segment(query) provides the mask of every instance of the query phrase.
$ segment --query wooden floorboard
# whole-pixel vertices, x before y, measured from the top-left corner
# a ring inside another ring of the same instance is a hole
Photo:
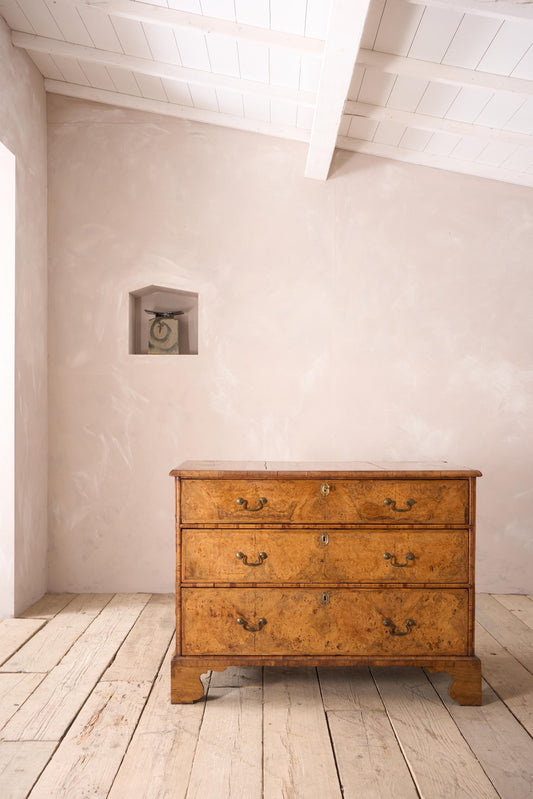
[[[495,598],[530,628],[533,629],[533,602],[529,596],[523,595],[494,595]]]
[[[483,664],[483,706],[462,708],[448,696],[449,675],[425,673],[422,669],[290,669],[232,668],[203,676],[207,696],[193,705],[170,704],[170,662],[173,652],[174,604],[172,595],[90,595],[48,594],[18,618],[0,624],[0,799],[311,799],[471,799],[524,799],[533,797],[533,601],[530,595],[480,595],[477,599],[476,651]]]
[[[533,674],[533,630],[513,613],[508,611],[495,597],[488,595],[479,595],[476,604],[476,617],[483,627],[492,635],[529,671]]]
[[[327,717],[333,748],[337,762],[344,799],[380,799],[385,796],[406,799],[418,799],[417,790],[377,688],[369,669],[332,669],[318,669],[324,707]]]
[[[486,799],[497,799],[498,795],[474,754],[429,681],[423,670],[411,668],[379,668],[372,671],[388,715],[422,799],[448,799],[448,797]]]
[[[0,665],[9,659],[33,636],[47,623],[43,620],[39,619],[7,619],[0,622]]]
[[[207,797],[231,797],[235,799],[262,799],[262,688],[261,669],[232,668],[221,673],[213,672],[210,683],[202,722],[186,795],[186,799],[203,799]]]
[[[41,629],[32,636],[12,657],[7,660],[1,668],[0,672],[48,672],[58,663],[105,606],[113,597],[109,594],[88,594],[77,596],[62,609]]]
[[[139,797],[143,799],[185,799],[205,709],[205,700],[189,705],[174,705],[170,703],[170,663],[174,648],[173,641],[169,647],[147,703],[110,791],[108,799],[124,799],[128,797]],[[205,675],[204,684],[209,686],[209,676]]]
[[[483,769],[501,796],[511,796],[515,799],[525,799],[532,796],[533,739],[487,683],[483,680],[483,703],[481,707],[461,707],[450,699],[448,693],[449,678],[442,673],[428,675],[430,679],[462,735],[478,759]]]

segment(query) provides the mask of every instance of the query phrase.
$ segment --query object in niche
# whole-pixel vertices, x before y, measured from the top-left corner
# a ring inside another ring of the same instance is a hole
[[[178,316],[183,314],[183,311],[167,311],[163,312],[151,310],[145,310],[146,314],[153,315],[153,319],[150,322],[148,337],[148,354],[179,354],[179,349]]]

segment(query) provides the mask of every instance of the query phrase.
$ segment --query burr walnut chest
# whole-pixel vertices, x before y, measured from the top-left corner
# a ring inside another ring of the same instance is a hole
[[[462,704],[481,704],[481,664],[474,654],[475,479],[481,472],[447,464],[215,462],[187,462],[172,472],[176,489],[176,652],[172,662],[171,697],[174,703],[192,702],[204,696],[200,675],[209,670],[224,670],[228,665],[335,666],[379,665],[422,666],[431,671],[446,671],[453,677],[449,694]]]

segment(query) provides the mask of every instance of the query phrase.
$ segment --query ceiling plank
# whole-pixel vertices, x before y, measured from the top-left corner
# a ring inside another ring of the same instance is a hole
[[[503,91],[513,93],[527,99],[533,96],[533,81],[481,72],[460,67],[425,61],[368,50],[361,48],[357,61],[358,66],[377,69],[390,74],[399,75],[404,75],[430,81],[464,86],[485,88],[495,92]]]
[[[148,99],[116,92],[71,84],[61,81],[45,79],[44,84],[46,92],[84,100],[183,119],[272,136],[274,137],[306,142],[310,139],[310,132],[304,129],[268,123],[256,120],[249,119],[161,101]]]
[[[522,145],[533,146],[533,137],[529,135],[506,130],[496,129],[481,125],[468,123],[416,113],[409,112],[352,101],[347,101],[344,114],[378,121],[394,121],[411,128],[453,134],[458,134],[462,136],[472,136],[479,139],[491,141],[506,142],[517,146]]]
[[[205,34],[209,33],[260,44],[270,47],[286,49],[297,52],[318,55],[322,55],[324,44],[322,40],[250,25],[245,25],[225,19],[221,19],[182,11],[164,6],[150,4],[133,0],[54,0],[54,6],[67,6],[71,8],[91,8],[113,17],[118,17],[156,25],[199,31]]]
[[[327,179],[342,117],[343,109],[350,85],[363,31],[370,0],[333,0],[324,52],[323,60],[310,143],[305,173],[306,177],[321,180]]]
[[[70,58],[85,62],[93,62],[123,69],[142,74],[183,82],[216,88],[223,88],[241,92],[291,100],[305,105],[314,106],[315,100],[315,93],[272,85],[175,65],[152,61],[148,59],[73,44],[61,41],[19,32],[12,32],[12,45],[33,52],[38,52]]]
[[[533,20],[533,7],[530,0],[405,0],[411,4],[442,8],[450,11],[454,11],[487,17],[494,17],[504,20],[515,20],[520,19]]]
[[[533,174],[520,172],[499,167],[493,167],[473,162],[464,161],[447,156],[440,156],[422,152],[403,149],[388,145],[345,137],[339,137],[337,147],[341,149],[386,158],[392,160],[425,166],[509,183],[521,185],[533,188]]]

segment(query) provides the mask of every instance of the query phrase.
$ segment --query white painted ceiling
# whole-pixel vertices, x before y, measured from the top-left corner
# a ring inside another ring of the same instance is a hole
[[[309,142],[306,177],[326,179],[335,147],[533,187],[533,3],[523,0],[402,0],[143,0],[0,0],[0,12],[12,31],[13,44],[26,50],[42,73],[49,92]]]

